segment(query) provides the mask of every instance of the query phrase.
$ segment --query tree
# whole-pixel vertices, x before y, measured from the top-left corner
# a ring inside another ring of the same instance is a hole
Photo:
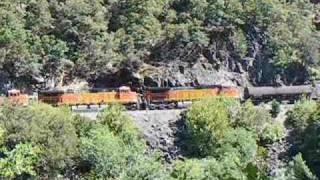
[[[28,40],[28,36],[30,35],[26,29],[24,29],[24,25],[25,21],[24,17],[25,13],[25,8],[22,7],[23,2],[17,2],[13,3],[7,0],[1,2],[0,17],[0,42],[1,46],[0,57],[0,67],[2,71],[7,73],[12,80],[17,80],[22,77],[27,78],[31,78],[34,72],[38,72],[36,67],[37,63],[32,60],[29,49]]]
[[[299,149],[303,155],[303,156],[310,168],[315,171],[319,177],[319,173],[318,173],[320,168],[318,164],[319,164],[320,160],[318,157],[319,157],[319,150],[318,152],[319,147],[319,143],[318,143],[320,136],[319,131],[320,127],[319,114],[317,109],[317,113],[316,118],[312,123],[311,122],[305,130],[301,139],[301,141],[299,145]]]
[[[74,160],[78,155],[78,147],[79,143],[76,131],[73,125],[73,117],[70,111],[62,108],[54,108],[48,105],[40,104],[36,104],[26,107],[10,104],[3,104],[0,109],[1,114],[0,119],[0,126],[4,128],[5,132],[4,139],[4,145],[10,150],[14,148],[19,144],[31,143],[32,145],[41,150],[37,162],[34,167],[34,170],[43,177],[51,177],[53,178],[60,174],[62,174],[76,164]]]
[[[277,117],[281,110],[280,108],[280,104],[277,100],[273,100],[271,106],[271,113],[274,118]]]
[[[118,104],[114,104],[116,105],[109,105],[98,115],[97,119],[99,123],[106,126],[110,131],[112,133],[117,136],[118,136],[122,139],[124,143],[132,146],[135,148],[144,148],[144,146],[141,140],[142,139],[138,130],[136,126],[134,125],[132,120],[127,113],[124,112],[125,110],[123,106]]]
[[[0,177],[6,179],[25,178],[36,177],[37,173],[35,169],[36,165],[39,161],[39,157],[41,153],[41,151],[39,147],[33,146],[29,143],[25,144],[20,144],[16,145],[14,149],[10,151],[5,149],[0,152],[4,155],[0,159]]]
[[[120,174],[124,172],[127,166],[135,162],[133,162],[137,152],[133,149],[131,149],[118,137],[114,135],[107,129],[102,126],[96,129],[91,130],[89,136],[81,138],[81,144],[80,153],[81,157],[86,163],[90,165],[93,176],[97,178],[101,178],[105,177],[110,178],[116,178],[120,176]]]
[[[109,105],[98,117],[98,121],[89,131],[86,135],[81,138],[81,146],[80,150],[81,158],[85,163],[89,165],[89,176],[94,178],[121,179],[167,179],[168,177],[163,166],[160,161],[160,157],[157,153],[145,154],[145,143],[139,136],[137,130],[133,125],[128,115],[123,112],[123,107],[119,105]]]
[[[193,180],[197,179],[201,180],[210,179],[216,180],[225,179],[233,179],[237,180],[244,179],[250,179],[249,173],[248,169],[246,169],[240,166],[237,157],[234,157],[233,154],[228,154],[219,160],[214,158],[196,159],[188,159],[184,161],[175,161],[173,169],[171,173],[171,178],[179,180]],[[263,179],[263,176],[258,171],[257,174],[250,177],[254,177],[254,179]]]
[[[298,156],[297,154],[285,169],[283,169],[279,170],[278,173],[275,178],[277,180],[287,179],[298,180],[304,179],[305,180],[316,180],[317,178],[318,177],[314,176],[308,167],[303,159],[301,154],[299,152]]]
[[[261,139],[264,143],[268,143],[270,144],[277,141],[281,140],[284,136],[284,134],[285,136],[284,127],[282,123],[275,123],[273,124],[269,124],[264,130],[262,134]]]
[[[231,128],[229,120],[229,116],[227,107],[227,103],[223,97],[218,97],[216,98],[210,98],[196,102],[189,108],[187,112],[186,117],[187,132],[190,137],[190,143],[188,143],[188,150],[191,154],[195,156],[202,157],[210,155],[213,153],[218,141],[223,138],[224,134]]]
[[[121,174],[119,179],[126,180],[130,179],[135,180],[139,180],[143,179],[148,180],[156,179],[161,180],[165,180],[170,179],[170,177],[168,171],[170,171],[170,169],[166,167],[162,162],[161,164],[160,155],[156,153],[149,155],[141,154],[136,157],[137,158],[134,164],[131,165],[125,172]]]
[[[312,120],[312,116],[317,110],[317,103],[314,101],[303,98],[297,102],[295,104],[292,110],[290,111],[289,111],[287,119],[288,124],[292,126],[294,128],[299,132],[303,132],[310,122],[311,118]]]
[[[234,126],[237,126],[242,127],[248,130],[253,132],[260,137],[262,136],[264,130],[268,125],[272,123],[272,119],[269,112],[264,108],[260,107],[255,107],[252,103],[251,101],[248,101],[241,105],[241,107],[237,114],[236,112],[234,123]]]
[[[228,155],[228,154],[232,154],[234,159],[236,159],[233,161],[239,161],[238,165],[244,168],[251,162],[253,162],[257,152],[257,145],[256,141],[255,136],[253,133],[246,130],[242,128],[234,128],[236,129],[231,129],[226,131],[223,138],[218,141],[218,145],[216,146],[213,154],[211,155],[213,156],[221,158]]]

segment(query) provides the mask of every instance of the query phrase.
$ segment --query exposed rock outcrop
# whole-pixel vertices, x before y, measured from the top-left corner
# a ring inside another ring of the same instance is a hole
[[[176,135],[185,124],[181,121],[181,116],[182,110],[168,110],[166,111],[133,111],[129,113],[133,118],[137,126],[143,134],[148,146],[150,150],[159,149],[163,152],[163,157],[168,163],[173,159],[179,158],[181,154],[179,147],[175,144],[178,140]]]

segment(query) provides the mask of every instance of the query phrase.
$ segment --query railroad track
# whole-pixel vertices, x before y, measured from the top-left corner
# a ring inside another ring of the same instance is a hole
[[[94,105],[88,106],[84,105],[80,105],[78,106],[72,106],[71,109],[73,112],[78,113],[90,113],[99,112],[103,110],[106,106],[107,105]],[[148,109],[149,111],[158,110],[178,110],[185,109],[193,103],[190,102],[186,102],[182,103],[178,103],[178,106],[173,108],[167,108],[163,106],[153,106]],[[145,109],[140,109],[142,110],[137,109],[133,109],[129,108],[126,110],[131,111],[145,111]]]

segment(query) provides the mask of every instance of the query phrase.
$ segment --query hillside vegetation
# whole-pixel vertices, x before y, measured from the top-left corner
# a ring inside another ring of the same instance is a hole
[[[319,129],[319,105],[312,101],[302,100],[298,102],[288,116],[288,127],[292,127],[292,150],[288,150],[287,155],[282,164],[270,165],[267,160],[269,151],[274,151],[268,148],[272,143],[284,141],[285,133],[284,126],[274,121],[269,111],[261,107],[256,107],[250,102],[241,105],[233,99],[221,97],[217,97],[196,102],[187,110],[184,121],[185,127],[179,136],[181,143],[180,147],[183,153],[179,158],[166,162],[159,149],[151,150],[147,148],[146,142],[131,119],[120,105],[108,105],[98,116],[96,122],[73,114],[66,108],[54,108],[48,105],[35,103],[27,107],[5,103],[0,108],[0,179],[87,179],[152,180],[156,179],[171,180],[205,180],[209,179],[234,180],[265,180],[269,179],[290,180],[315,180],[317,174],[319,177]],[[270,174],[270,170],[274,171],[274,174]]]
[[[0,0],[0,69],[4,77],[21,86],[45,82],[47,86],[56,86],[71,82],[77,78],[94,83],[102,79],[105,84],[109,78],[116,77],[114,82],[105,86],[114,86],[143,78],[153,73],[159,73],[162,67],[171,62],[188,63],[178,68],[183,75],[184,68],[191,66],[200,60],[208,62],[213,69],[229,71],[244,74],[248,81],[255,84],[273,84],[277,83],[290,84],[302,83],[319,76],[319,59],[320,37],[315,24],[319,6],[315,0],[313,4],[307,0],[292,0],[288,1],[274,0]],[[178,81],[177,85],[184,84]],[[172,70],[173,74],[178,71]],[[164,74],[161,78],[166,78]]]

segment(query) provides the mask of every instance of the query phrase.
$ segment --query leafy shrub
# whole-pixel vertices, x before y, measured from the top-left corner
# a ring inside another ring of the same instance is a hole
[[[211,179],[215,180],[226,179],[231,179],[238,180],[249,179],[249,177],[253,177],[255,179],[260,179],[257,177],[262,177],[261,173],[256,169],[254,165],[251,166],[251,169],[246,167],[244,169],[240,164],[240,160],[232,154],[226,154],[223,158],[219,159],[210,158],[202,159],[189,159],[185,161],[175,161],[171,176],[173,179],[182,180],[193,180],[197,179],[202,180]]]
[[[123,143],[129,144],[135,147],[136,148],[144,148],[144,146],[141,142],[142,137],[141,137],[139,132],[136,126],[134,125],[132,120],[130,116],[126,113],[125,112],[125,108],[121,105],[116,104],[112,105],[108,105],[103,111],[99,113],[97,118],[98,124],[99,125],[106,126],[107,129],[116,136],[119,136],[125,142]]]
[[[228,154],[232,154],[235,158],[239,159],[241,166],[246,167],[248,163],[252,162],[257,152],[257,145],[256,141],[255,136],[253,133],[242,128],[237,128],[233,129],[230,129],[226,131],[223,138],[218,141],[218,145],[214,151],[214,152],[213,156],[218,157],[222,157],[227,155]]]
[[[272,123],[272,118],[270,114],[265,108],[259,107],[255,107],[252,103],[251,101],[247,101],[243,104],[242,104],[240,109],[235,118],[234,126],[238,127],[242,127],[253,132],[259,137],[261,137],[264,130],[267,126],[267,125]]]
[[[318,143],[320,139],[320,132],[319,134],[320,126],[320,120],[318,115],[317,119],[313,120],[313,122],[309,124],[302,135],[302,137],[300,137],[301,141],[298,145],[298,150],[302,153],[304,158],[307,162],[307,163],[312,170],[317,173],[318,177],[320,174],[320,165],[319,167],[320,159],[320,151],[319,153],[320,144]],[[318,114],[319,116],[319,110],[317,110]]]
[[[198,179],[200,180],[205,178],[205,174],[203,166],[200,160],[194,159],[188,159],[190,160],[182,161],[176,161],[172,170],[171,175],[174,178],[172,179],[183,180],[189,180]],[[214,159],[212,160],[216,162]]]
[[[39,160],[34,168],[37,173],[44,176],[49,175],[52,177],[62,173],[75,164],[74,157],[78,156],[78,139],[75,128],[72,123],[72,113],[63,108],[54,108],[48,105],[42,104],[33,104],[27,107],[17,106],[9,103],[1,106],[0,111],[0,126],[4,128],[5,131],[4,136],[4,145],[10,150],[15,148],[19,144],[31,143],[35,147],[40,148],[41,152],[39,155]]]
[[[317,178],[318,177],[314,176],[308,167],[303,159],[301,154],[299,153],[300,154],[296,155],[286,168],[280,169],[279,169],[275,178],[273,179],[278,180],[286,179],[299,180],[316,180]]]
[[[160,161],[160,155],[152,153],[150,154],[145,154],[145,141],[142,140],[137,129],[134,125],[130,117],[124,112],[124,108],[120,105],[108,105],[98,116],[97,123],[89,128],[85,125],[85,129],[89,130],[86,135],[81,137],[81,147],[80,149],[82,161],[88,164],[90,172],[83,176],[92,178],[123,179],[167,179],[168,175]]]
[[[271,104],[271,111],[272,117],[277,117],[281,110],[280,108],[280,104],[277,100],[273,100]]]
[[[135,163],[133,163],[128,167],[127,168],[125,172],[121,174],[119,179],[126,180],[140,180],[142,179],[151,180],[155,179],[160,180],[165,180],[170,179],[168,171],[171,169],[165,167],[165,165],[161,163],[159,154],[155,153],[150,155],[141,154],[136,157]]]
[[[37,163],[39,163],[41,151],[39,147],[35,147],[33,146],[29,143],[26,144],[19,144],[15,146],[15,148],[10,151],[5,149],[1,151],[0,151],[2,155],[4,156],[0,158],[0,178],[3,179],[14,179],[18,177],[22,178],[23,179],[32,177],[36,177],[37,173],[35,168]]]
[[[264,130],[262,134],[261,140],[265,142],[266,143],[272,143],[281,140],[284,136],[284,127],[282,123],[275,123],[273,124],[269,124]]]
[[[235,103],[230,103],[229,99],[224,97],[220,97],[216,98],[210,98],[195,103],[188,109],[186,119],[187,127],[187,131],[190,139],[188,140],[189,152],[192,157],[215,157],[219,162],[229,155],[232,155],[233,160],[237,165],[238,168],[245,169],[249,163],[253,162],[257,151],[257,144],[255,131],[249,131],[241,127],[232,127],[230,120],[230,112],[227,110]]]
[[[187,110],[186,120],[188,135],[190,135],[189,152],[196,156],[203,156],[212,155],[218,140],[223,138],[224,134],[231,128],[229,120],[229,115],[227,109],[227,105],[223,97],[216,98],[210,98],[196,102]]]
[[[91,166],[92,173],[98,178],[105,178],[103,177],[114,178],[118,177],[132,161],[134,161],[135,154],[134,149],[130,150],[128,146],[126,146],[120,138],[114,135],[107,129],[103,127],[99,127],[99,128],[91,130],[88,137],[81,138],[81,145],[80,152],[81,158]]]
[[[308,125],[309,124],[313,114],[317,111],[317,105],[315,101],[309,100],[304,98],[295,103],[295,104],[292,110],[288,112],[287,123],[290,125],[294,128],[300,132],[303,132],[304,130]]]

